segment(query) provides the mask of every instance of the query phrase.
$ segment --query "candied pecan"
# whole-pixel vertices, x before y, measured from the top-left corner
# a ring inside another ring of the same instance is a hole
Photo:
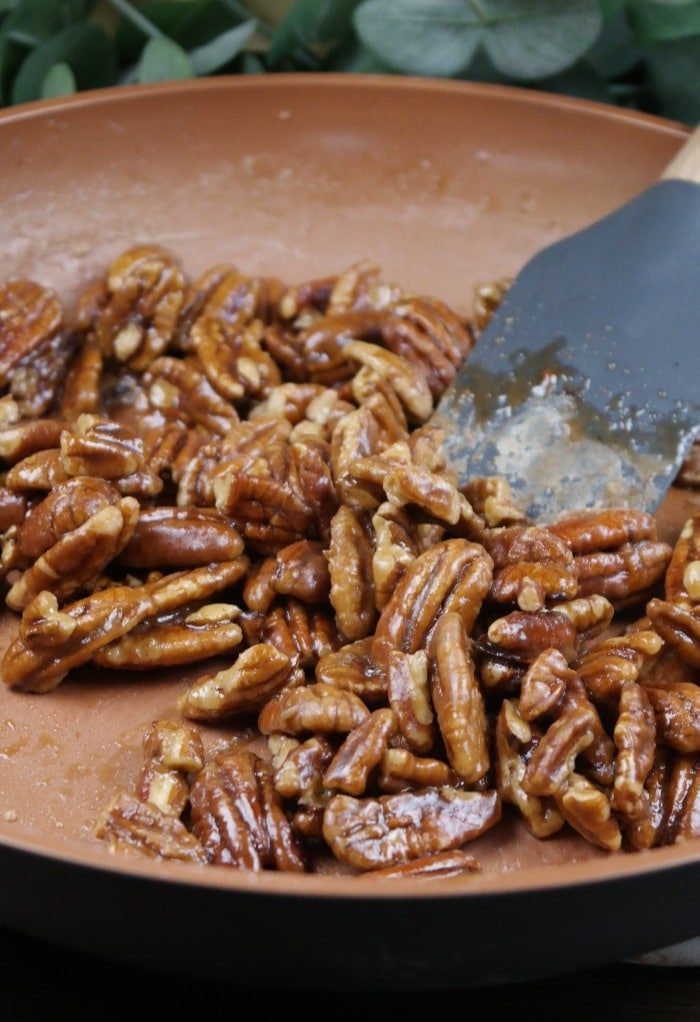
[[[22,610],[42,590],[51,591],[61,603],[95,581],[120,552],[133,534],[139,515],[139,504],[133,497],[124,497],[117,502],[100,508],[79,525],[64,534],[51,546],[13,583],[6,596],[6,603],[13,610]]]
[[[699,813],[700,807],[700,764],[696,755],[692,754],[674,753],[670,758],[665,774],[663,814],[656,844],[670,844],[694,838],[700,837]]]
[[[263,323],[258,314],[267,296],[265,281],[261,278],[247,278],[236,269],[231,269],[222,275],[210,291],[202,308],[193,320],[188,335],[188,347],[195,353],[207,378],[216,391],[228,400],[235,402],[247,395],[255,397],[265,396],[271,388],[282,382],[279,368],[261,343],[263,335]]]
[[[493,281],[475,286],[472,315],[473,327],[478,333],[482,332],[488,324],[493,314],[499,306],[512,283],[512,277],[505,276]]]
[[[325,606],[315,607],[290,597],[280,601],[265,615],[260,632],[261,641],[270,642],[288,656],[293,667],[292,678],[295,671],[301,671],[300,680],[304,680],[304,670],[314,669],[319,661],[326,656],[335,653],[341,645],[341,639],[336,629],[331,615]]]
[[[495,761],[496,787],[503,802],[511,804],[517,808],[527,829],[536,837],[545,838],[561,829],[565,821],[552,799],[539,797],[525,790],[523,781],[530,753],[538,737],[529,723],[521,716],[516,699],[505,698],[501,704],[495,721]]]
[[[444,786],[384,795],[375,798],[358,798],[343,794],[334,795],[325,806],[323,821],[323,836],[334,857],[359,871],[395,866],[443,851],[457,849],[492,828],[501,818],[501,801],[496,791],[476,792]]]
[[[597,552],[575,555],[575,563],[578,580],[578,595],[585,596],[595,593],[606,597],[618,608],[643,600],[663,578],[672,550],[669,544],[659,541],[641,540],[623,545],[613,550],[601,550]]]
[[[446,751],[447,759],[462,781],[472,784],[484,777],[490,767],[489,734],[484,701],[477,679],[471,641],[459,613],[447,612],[440,615],[433,634],[430,659],[430,688],[438,726]]]
[[[269,700],[258,714],[258,727],[262,734],[284,733],[293,735],[311,732],[346,734],[369,718],[370,711],[361,699],[353,693],[325,682],[317,682],[309,685],[283,689]]]
[[[453,769],[442,759],[416,755],[406,748],[392,748],[387,749],[383,754],[377,779],[377,785],[382,792],[395,792],[411,788],[420,788],[448,786],[459,787],[461,780]]]
[[[375,630],[375,638],[409,653],[426,646],[440,614],[455,610],[461,617],[466,630],[470,633],[490,586],[492,574],[492,560],[481,545],[462,538],[453,538],[438,543],[422,553],[408,565],[390,599],[381,612]]]
[[[158,805],[141,799],[130,793],[122,791],[116,794],[98,819],[94,831],[96,837],[107,842],[111,850],[122,853],[129,852],[167,861],[180,861],[205,865],[209,863],[209,857],[196,836],[189,831],[181,819],[171,813],[163,811]]]
[[[481,868],[477,859],[472,855],[460,849],[455,849],[449,851],[441,852],[394,866],[373,870],[366,875],[374,879],[399,879],[409,877],[413,879],[441,879],[459,877],[470,873],[479,872]]]
[[[158,412],[168,421],[175,420],[190,428],[198,426],[206,430],[209,435],[222,436],[239,421],[239,416],[234,406],[217,392],[198,365],[193,360],[164,355],[150,363],[142,377],[143,384],[146,390],[150,407]]]
[[[20,362],[30,356],[49,339],[56,336],[63,326],[63,309],[61,301],[54,291],[30,280],[12,279],[0,285],[0,387],[4,388],[11,384],[12,374]]]
[[[622,843],[622,836],[618,822],[612,811],[609,799],[605,793],[584,777],[575,774],[570,777],[564,790],[555,796],[558,807],[566,820],[572,828],[593,844],[610,851],[618,851]]]
[[[120,564],[142,569],[157,568],[190,568],[215,562],[232,560],[242,554],[244,547],[243,539],[237,529],[226,516],[216,509],[208,508],[178,508],[160,506],[141,510],[133,534],[119,553]]]
[[[409,749],[419,753],[425,753],[432,749],[437,736],[437,730],[430,689],[427,652],[421,649],[410,654],[390,647],[381,653],[385,661],[386,686],[389,703],[396,715],[401,737]]]
[[[569,661],[574,657],[577,649],[577,630],[567,615],[547,608],[531,612],[517,610],[492,621],[487,630],[488,639],[494,646],[516,655],[525,661],[531,661],[548,648],[555,647],[561,650]]]
[[[17,463],[9,468],[4,477],[5,486],[12,491],[49,491],[55,486],[65,481],[70,477],[64,466],[60,447],[35,452],[27,456]]]
[[[373,711],[368,718],[350,731],[333,757],[323,776],[323,783],[326,788],[352,795],[361,795],[366,791],[369,779],[380,763],[390,741],[397,731],[397,719],[394,711],[389,708],[380,708]]]
[[[519,712],[525,721],[535,720],[539,717],[550,714],[563,697],[568,683],[577,676],[560,650],[550,647],[541,651],[528,666],[522,677],[520,688]]]
[[[146,618],[198,601],[203,601],[214,593],[235,583],[245,571],[249,561],[244,556],[233,561],[187,572],[183,571],[136,586],[118,585],[97,591],[60,609],[55,596],[47,591],[39,593],[23,611],[17,636],[7,647],[0,663],[1,679],[10,687],[39,692],[55,688],[72,669],[87,662],[97,650],[125,634]]]
[[[601,510],[583,510],[565,515],[562,519],[547,525],[547,529],[555,535],[561,538],[575,555],[593,553],[603,550],[616,549],[626,544],[657,539],[657,524],[653,514],[629,508],[610,508]]]
[[[272,588],[279,594],[286,595],[307,603],[323,603],[328,599],[331,583],[328,561],[324,553],[323,543],[316,540],[302,539],[284,547],[276,552],[276,567],[271,579]]]
[[[499,603],[516,603],[522,611],[533,611],[542,609],[547,601],[575,598],[577,591],[577,582],[573,555],[564,542],[542,527],[531,525],[512,525],[502,528],[489,530],[484,534],[483,541],[494,562],[494,571],[489,598]]]
[[[109,479],[115,479],[132,474],[144,468],[143,443],[138,435],[117,422],[85,413],[78,418],[71,429],[66,429],[61,433],[60,444],[61,457],[66,473],[70,476],[88,475]]]
[[[387,347],[423,373],[434,396],[439,397],[455,376],[456,371],[473,347],[473,337],[469,328],[444,302],[432,297],[412,296],[392,305],[383,326],[382,337]]]
[[[552,796],[561,793],[566,787],[574,771],[576,760],[580,753],[590,745],[593,740],[593,728],[595,724],[594,712],[591,705],[573,706],[552,722],[532,751],[522,781],[523,789],[531,794],[541,796]]]
[[[359,697],[369,706],[385,701],[387,696],[388,680],[386,669],[373,655],[373,635],[340,645],[337,649],[330,650],[319,657],[315,667],[315,681],[331,684],[341,689],[350,691]],[[399,715],[397,707],[393,706]]]
[[[473,517],[473,511],[466,498],[457,488],[454,480],[443,474],[439,474],[419,465],[412,464],[390,468],[384,478],[383,485],[385,493],[389,501],[399,507],[409,505],[423,515],[444,524],[455,526],[462,520],[469,523]]]
[[[692,515],[685,522],[674,544],[664,579],[664,598],[671,603],[691,604],[700,602],[700,515]]]
[[[143,370],[166,349],[173,335],[184,298],[185,278],[176,260],[167,250],[157,245],[139,245],[121,253],[109,267],[106,282],[107,288],[104,302],[97,312],[94,329],[99,346],[105,356],[127,366],[134,372]]]
[[[48,448],[54,448],[59,446],[61,433],[65,428],[65,423],[57,419],[39,418],[37,419],[26,419],[9,426],[0,429],[0,459],[7,464],[15,464],[30,455]]]
[[[59,416],[66,422],[72,422],[84,413],[98,414],[101,401],[101,388],[103,380],[103,357],[98,345],[93,339],[84,337],[80,345],[66,371],[58,404]]]
[[[323,776],[335,753],[335,748],[325,735],[314,735],[302,742],[286,736],[272,735],[267,741],[273,753],[273,779],[275,788],[283,798],[297,799],[299,803],[309,806],[324,805],[331,793],[324,786]],[[284,751],[281,756],[276,741],[285,741]]]
[[[330,445],[313,438],[306,438],[302,440],[291,440],[288,451],[289,455],[289,483],[303,504],[310,509],[312,520],[309,530],[326,544],[330,540],[332,520],[339,506],[337,494],[330,467]]]
[[[313,515],[309,506],[295,494],[287,482],[247,472],[238,472],[219,476],[212,481],[216,506],[232,519],[244,537],[254,547],[264,552],[275,551],[306,536],[313,522]]]
[[[388,501],[379,505],[371,520],[374,537],[374,547],[372,555],[372,575],[375,595],[374,600],[376,608],[381,611],[388,601],[405,569],[421,551],[420,542],[415,523],[405,510]]]
[[[414,422],[424,422],[433,410],[433,396],[426,377],[420,370],[405,359],[378,345],[360,340],[351,340],[344,347],[345,357],[373,370],[378,376],[388,382],[400,400],[406,412],[408,419]]]
[[[334,610],[338,629],[345,639],[351,641],[363,638],[369,635],[375,623],[377,615],[374,599],[372,573],[372,562],[373,548],[368,523],[346,505],[342,505],[337,511],[331,524],[331,536],[327,556],[330,581],[329,599]]]
[[[694,669],[700,668],[700,612],[693,606],[686,606],[658,598],[652,598],[646,605],[647,613],[654,628],[664,642],[675,651],[678,657]]]
[[[163,616],[155,615],[138,624],[126,634],[103,646],[92,654],[92,663],[99,666],[125,670],[143,670],[193,663],[229,653],[241,645],[243,632],[236,620],[240,609],[232,605],[210,603],[195,611],[185,608],[178,612],[167,611]]]
[[[690,753],[700,752],[700,687],[694,682],[669,682],[662,685],[644,685],[644,689],[653,709],[659,739],[667,745],[681,752]]]
[[[177,708],[185,716],[191,719],[216,720],[261,709],[269,696],[277,692],[287,683],[292,665],[287,655],[269,643],[260,643],[242,651],[231,666],[200,678],[178,697]]]
[[[477,514],[481,516],[489,528],[495,528],[528,523],[526,513],[515,501],[510,485],[504,477],[496,476],[472,476],[465,481],[461,488]]]
[[[204,765],[204,751],[201,735],[191,727],[168,720],[160,720],[153,723],[142,739],[144,762],[136,784],[136,794],[140,799],[154,804],[165,813],[180,817],[189,802],[189,775],[198,772]]]
[[[618,636],[612,636],[596,640],[589,648],[581,653],[572,664],[594,701],[604,703],[617,700],[623,682],[627,680],[636,680],[643,676],[648,664],[659,652],[663,645],[663,639],[652,629],[641,629]]]
[[[628,681],[621,685],[618,715],[614,728],[613,736],[618,752],[616,760],[614,785],[611,801],[614,809],[628,819],[634,819],[644,812],[646,797],[644,785],[653,764],[656,741],[656,727],[654,711],[648,692],[636,682]]]
[[[30,507],[17,535],[18,553],[28,560],[35,560],[62,537],[85,523],[93,514],[111,505],[119,505],[120,491],[108,480],[90,476],[78,476],[59,483],[41,499]]]
[[[216,864],[257,871],[271,868],[302,873],[306,868],[305,854],[284,812],[280,797],[274,788],[271,768],[259,757],[249,751],[234,748],[215,757],[193,779],[190,794],[190,809],[192,832],[206,850],[211,862]]]

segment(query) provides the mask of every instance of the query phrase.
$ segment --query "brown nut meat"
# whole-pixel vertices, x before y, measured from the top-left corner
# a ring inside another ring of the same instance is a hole
[[[323,819],[323,837],[338,860],[360,871],[391,867],[430,855],[458,848],[489,830],[501,819],[501,800],[495,791],[479,792],[442,787],[384,795],[374,798],[357,798],[343,794],[334,795],[326,806]]]

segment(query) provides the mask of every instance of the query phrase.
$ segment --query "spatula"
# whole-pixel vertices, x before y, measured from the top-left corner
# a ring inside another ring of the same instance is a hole
[[[614,212],[537,253],[516,276],[470,354],[439,403],[432,421],[445,428],[447,455],[463,480],[474,475],[505,475],[517,500],[533,520],[550,520],[571,509],[619,506],[655,511],[677,473],[700,426],[700,131],[698,127],[656,183]]]

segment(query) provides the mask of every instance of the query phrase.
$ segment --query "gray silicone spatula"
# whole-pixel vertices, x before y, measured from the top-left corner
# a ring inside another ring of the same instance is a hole
[[[432,421],[445,428],[448,458],[463,480],[474,475],[501,475],[507,478],[518,501],[534,520],[552,519],[563,512],[577,508],[625,506],[654,512],[674,479],[700,425],[700,131],[698,127],[656,183],[611,214],[536,254],[519,273],[439,404]]]

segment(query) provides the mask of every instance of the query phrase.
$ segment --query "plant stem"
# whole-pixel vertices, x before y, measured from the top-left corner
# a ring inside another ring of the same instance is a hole
[[[120,13],[147,36],[153,38],[160,38],[163,34],[153,23],[142,14],[134,8],[134,6],[126,0],[106,0],[107,5],[108,4]]]

